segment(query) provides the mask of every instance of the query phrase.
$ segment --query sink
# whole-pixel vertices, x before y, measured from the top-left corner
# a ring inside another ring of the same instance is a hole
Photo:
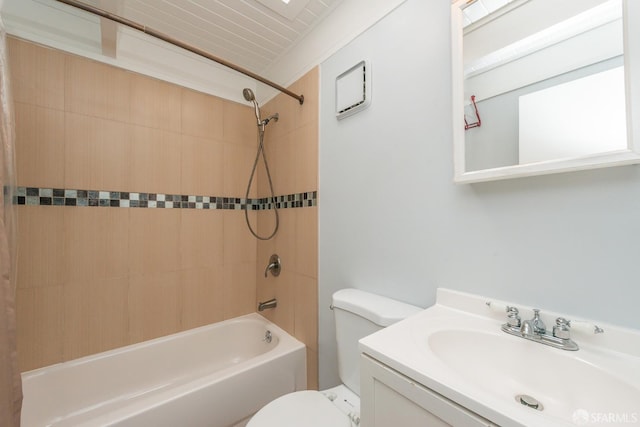
[[[502,332],[501,327],[507,316],[487,309],[485,297],[439,288],[435,305],[409,318],[360,340],[360,351],[430,390],[497,425],[504,426],[537,426],[552,427],[584,425],[640,425],[640,331],[611,325],[602,325],[606,333],[595,335],[572,331],[572,339],[580,346],[578,351],[566,351]],[[541,311],[545,324],[553,324],[556,317],[574,318],[566,314]],[[530,316],[531,308],[520,306],[526,319]]]
[[[492,333],[475,330],[445,329],[429,334],[427,340],[429,349],[445,365],[466,381],[483,390],[516,405],[520,403],[516,396],[531,396],[541,404],[540,408],[550,416],[572,421],[584,411],[591,414],[596,413],[636,414],[640,407],[640,390],[609,372],[580,357],[579,353],[566,352],[502,333]]]

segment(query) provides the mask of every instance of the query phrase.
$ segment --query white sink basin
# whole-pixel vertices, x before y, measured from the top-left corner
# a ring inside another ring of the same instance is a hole
[[[565,351],[504,333],[499,327],[506,321],[506,314],[491,312],[485,305],[486,299],[469,294],[439,289],[437,304],[412,317],[360,340],[361,351],[415,381],[500,426],[537,426],[552,427],[584,425],[640,425],[640,331],[604,325],[605,334],[589,335],[574,333],[572,337],[581,348],[577,351]],[[551,325],[560,313],[546,313],[545,324]],[[523,396],[530,405],[539,404],[540,411],[524,404],[516,396]],[[529,318],[528,308],[520,306],[523,319]]]
[[[515,397],[521,395],[530,396],[539,402],[545,414],[572,422],[585,411],[590,414],[631,414],[640,410],[640,390],[607,371],[582,358],[580,351],[574,353],[556,349],[499,332],[487,333],[476,330],[440,330],[427,336],[428,347],[442,362],[459,376],[487,393],[491,393],[513,405],[521,404]]]

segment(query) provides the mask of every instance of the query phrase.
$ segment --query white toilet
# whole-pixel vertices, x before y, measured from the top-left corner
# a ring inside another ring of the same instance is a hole
[[[356,427],[359,423],[360,399],[360,378],[358,340],[424,309],[384,297],[355,289],[343,289],[334,293],[332,305],[335,319],[339,374],[342,384],[336,387],[323,391],[301,391],[288,394],[274,400],[259,410],[249,422],[246,427]]]

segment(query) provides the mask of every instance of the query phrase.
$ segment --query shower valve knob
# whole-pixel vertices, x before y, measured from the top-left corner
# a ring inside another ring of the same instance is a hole
[[[281,269],[281,262],[279,256],[276,254],[272,254],[269,260],[269,264],[267,266],[265,270],[265,278],[268,277],[268,272],[271,271],[272,275],[276,277],[280,275]]]

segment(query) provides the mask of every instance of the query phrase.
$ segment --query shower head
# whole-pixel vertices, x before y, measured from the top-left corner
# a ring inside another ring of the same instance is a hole
[[[255,101],[255,96],[252,90],[248,88],[244,88],[243,91],[243,95],[245,99],[246,100],[250,102]]]
[[[253,91],[252,90],[248,88],[244,88],[243,91],[243,96],[247,101],[252,102],[253,102],[254,106],[257,123],[258,127],[262,125],[262,122],[260,118],[260,110]]]

